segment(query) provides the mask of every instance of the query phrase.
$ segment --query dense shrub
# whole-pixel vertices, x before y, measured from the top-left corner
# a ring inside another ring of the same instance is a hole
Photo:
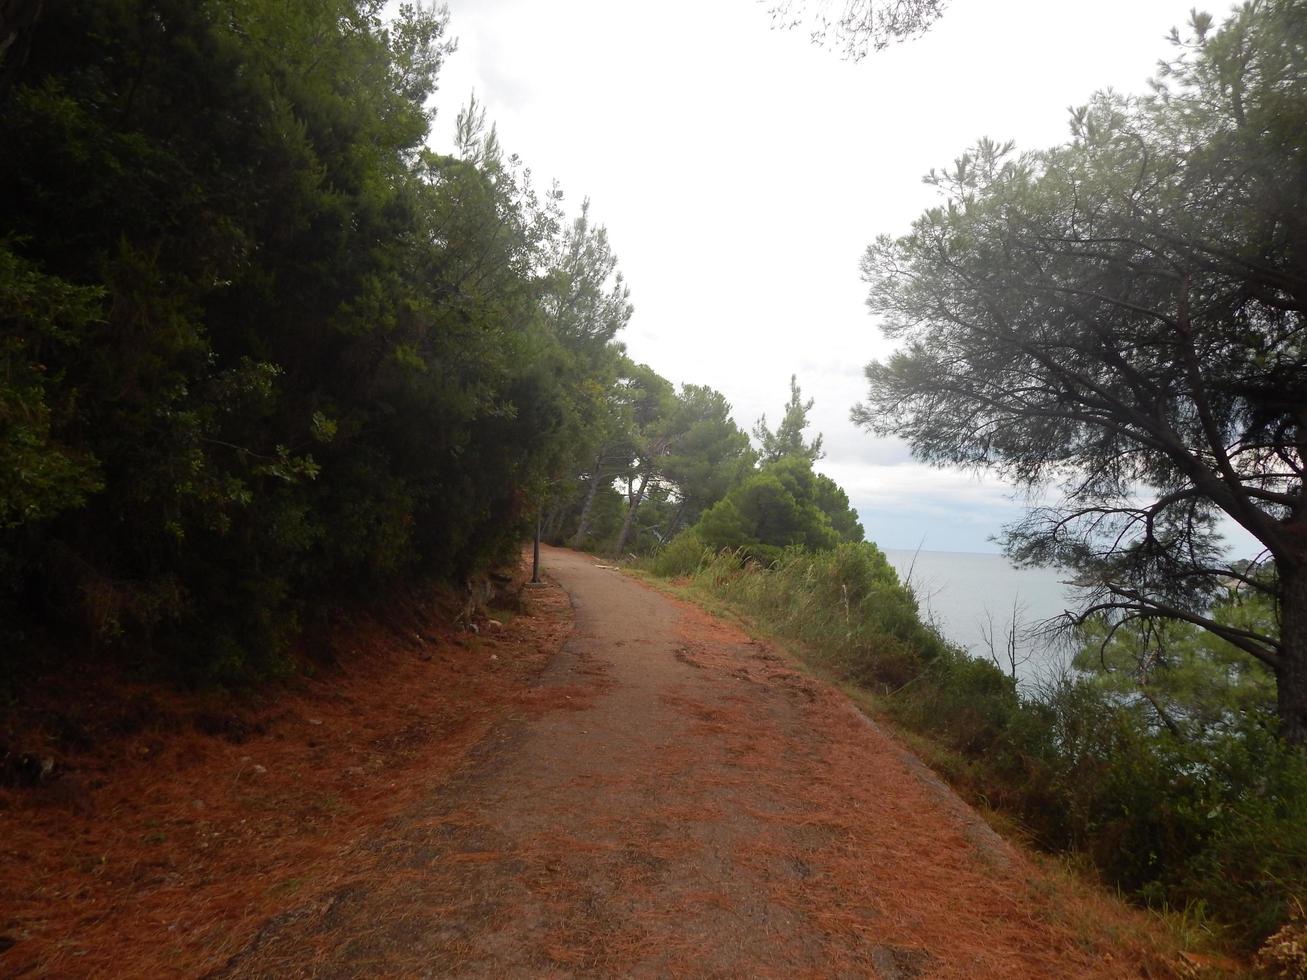
[[[862,542],[864,532],[842,489],[829,478],[814,472],[807,458],[785,457],[767,464],[738,484],[704,513],[694,528],[707,545],[719,551],[740,549],[751,558],[766,562],[777,561],[786,548],[799,547],[814,551],[833,548],[841,542]]]
[[[1152,725],[1143,713],[1121,706],[1084,679],[1068,681],[1049,700],[1023,706],[1024,717],[1043,716],[1045,724],[1004,731],[1003,746],[1018,751],[1023,763],[1002,774],[1017,792],[1009,792],[1009,804],[1046,846],[1076,849],[1088,855],[1109,881],[1151,905],[1206,910],[1241,945],[1252,947],[1284,921],[1307,891],[1307,759],[1275,738],[1273,717],[1253,718],[1211,740],[1185,740]]]
[[[513,550],[545,484],[575,466],[616,357],[610,339],[629,311],[622,292],[602,293],[612,260],[601,234],[581,221],[565,229],[554,194],[540,201],[473,108],[461,115],[454,151],[438,155],[425,147],[432,115],[426,107],[445,53],[443,10],[403,4],[387,25],[376,3],[348,0],[289,5],[278,0],[70,0],[38,9],[6,54],[0,85],[0,633],[0,671],[58,647],[121,648],[192,676],[229,679],[274,668],[304,620],[422,573],[458,580]]]
[[[650,566],[655,575],[667,578],[679,577],[692,575],[698,571],[705,562],[713,560],[713,553],[693,529],[689,529],[676,536],[660,551],[654,557]]]

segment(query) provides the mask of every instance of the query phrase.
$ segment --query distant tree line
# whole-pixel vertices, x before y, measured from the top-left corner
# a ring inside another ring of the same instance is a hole
[[[608,413],[590,464],[575,480],[560,482],[544,520],[547,538],[620,556],[730,550],[757,561],[774,561],[787,547],[826,550],[843,541],[862,542],[865,532],[844,491],[828,477],[812,469],[822,454],[820,434],[809,443],[803,438],[813,400],[804,401],[796,377],[790,379],[790,399],[774,432],[762,417],[752,430],[758,449],[731,418],[731,406],[720,393],[704,386],[682,385],[679,391],[648,367],[623,360],[618,383],[609,390]]]

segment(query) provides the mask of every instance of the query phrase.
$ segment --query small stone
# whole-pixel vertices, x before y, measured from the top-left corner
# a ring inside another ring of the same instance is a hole
[[[308,724],[316,726],[321,726],[323,723],[322,719],[316,718],[308,718]]]
[[[257,764],[253,766],[253,772],[262,774],[267,772],[267,768],[262,765]]]

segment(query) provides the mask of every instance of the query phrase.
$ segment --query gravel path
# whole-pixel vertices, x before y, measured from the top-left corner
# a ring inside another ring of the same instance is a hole
[[[1084,924],[1093,917],[996,836],[961,802],[833,690],[802,673],[788,658],[733,628],[576,552],[548,549],[546,571],[572,597],[576,633],[531,693],[530,704],[477,748],[455,776],[375,834],[353,858],[366,875],[272,920],[223,975],[245,977],[323,976],[954,977],[1141,976],[1140,960],[1121,948],[1110,923]]]

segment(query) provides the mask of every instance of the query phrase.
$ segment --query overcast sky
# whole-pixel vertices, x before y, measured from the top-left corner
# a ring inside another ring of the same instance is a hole
[[[771,31],[765,4],[747,0],[663,0],[658,4],[608,0],[451,0],[451,31],[460,44],[442,74],[436,141],[448,146],[457,109],[475,90],[508,151],[518,153],[543,185],[558,178],[573,210],[588,195],[595,220],[605,225],[631,288],[636,313],[624,338],[631,354],[676,383],[705,383],[725,393],[745,430],[764,412],[778,419],[792,372],[816,405],[811,417],[828,453],[817,467],[845,486],[871,538],[883,547],[995,552],[991,537],[1022,511],[997,481],[921,466],[898,441],[872,439],[849,422],[849,408],[863,397],[862,367],[888,349],[866,307],[857,264],[867,244],[880,233],[902,233],[935,197],[920,179],[930,168],[948,164],[979,136],[1016,140],[1020,148],[1040,148],[1065,139],[1067,108],[1103,87],[1139,93],[1168,48],[1165,35],[1185,22],[1192,0],[955,0],[931,33],[853,64],[810,44],[803,32]]]

